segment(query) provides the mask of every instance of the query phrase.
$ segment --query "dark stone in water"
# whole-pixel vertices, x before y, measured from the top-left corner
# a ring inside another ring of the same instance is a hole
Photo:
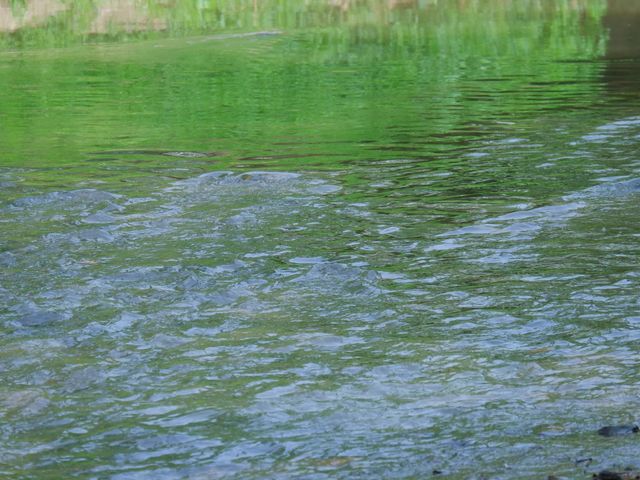
[[[640,479],[640,473],[636,471],[632,471],[618,472],[607,470],[603,470],[597,474],[593,474],[593,480],[636,480]]]
[[[594,480],[595,479],[602,480],[622,480],[623,478],[619,473],[611,471],[605,470],[604,470],[599,473],[593,475]]]
[[[628,435],[634,433],[639,433],[640,429],[637,425],[621,425],[617,426],[606,426],[599,429],[598,432],[599,435],[607,437],[620,436]]]

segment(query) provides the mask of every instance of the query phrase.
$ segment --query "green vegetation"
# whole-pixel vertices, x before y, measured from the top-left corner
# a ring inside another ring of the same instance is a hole
[[[489,51],[500,52],[515,45],[502,34],[527,29],[540,40],[544,39],[558,48],[567,48],[561,39],[573,36],[579,27],[583,35],[590,35],[605,10],[605,0],[592,0],[541,2],[535,0],[465,1],[451,9],[453,2],[417,1],[336,0],[308,2],[293,0],[196,0],[159,2],[151,0],[95,0],[84,2],[68,0],[49,0],[30,2],[13,0],[3,8],[4,19],[0,25],[0,31],[5,32],[1,40],[5,46],[64,46],[87,42],[202,35],[217,32],[266,30],[281,29],[290,33],[305,30],[322,30],[322,36],[333,43],[339,40],[396,42],[400,44],[414,44],[416,37],[424,36],[426,28],[441,43],[451,43],[452,48],[472,38],[483,37],[482,46]],[[532,39],[514,47],[528,46]]]

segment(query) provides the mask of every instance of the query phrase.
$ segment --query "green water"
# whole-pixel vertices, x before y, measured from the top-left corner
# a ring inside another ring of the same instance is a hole
[[[640,468],[636,435],[608,438],[595,434],[602,425],[632,424],[639,418],[640,230],[640,9],[634,0],[517,1],[295,1],[75,2],[0,2],[0,334],[0,478],[185,479],[373,479],[457,478],[492,479],[588,478],[601,469]]]

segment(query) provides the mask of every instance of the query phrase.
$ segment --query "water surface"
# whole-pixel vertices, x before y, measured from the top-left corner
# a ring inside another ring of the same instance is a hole
[[[640,55],[635,33],[640,11],[631,1],[545,2],[332,2],[275,4],[186,2],[172,11],[152,2],[119,4],[86,11],[62,2],[26,2],[3,28],[0,82],[0,475],[9,478],[166,479],[181,478],[428,478],[437,470],[448,478],[587,478],[594,470],[639,467],[636,437],[603,438],[595,432],[604,425],[633,423],[637,418],[640,230],[636,221],[640,195]]]

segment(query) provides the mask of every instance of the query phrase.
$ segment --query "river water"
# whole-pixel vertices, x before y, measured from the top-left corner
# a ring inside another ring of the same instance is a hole
[[[3,34],[0,71],[0,478],[160,479],[425,478],[530,479],[547,477],[584,478],[601,469],[639,468],[637,437],[604,438],[595,432],[603,425],[633,424],[638,418],[640,311],[640,88],[639,9],[632,1],[512,2],[488,0],[481,2],[282,2],[239,2],[247,11],[222,3],[215,9],[205,1],[190,9],[163,10],[161,2],[115,2],[133,8],[137,30],[111,16],[113,31],[104,32],[94,12],[58,10],[14,13],[46,23]]]

